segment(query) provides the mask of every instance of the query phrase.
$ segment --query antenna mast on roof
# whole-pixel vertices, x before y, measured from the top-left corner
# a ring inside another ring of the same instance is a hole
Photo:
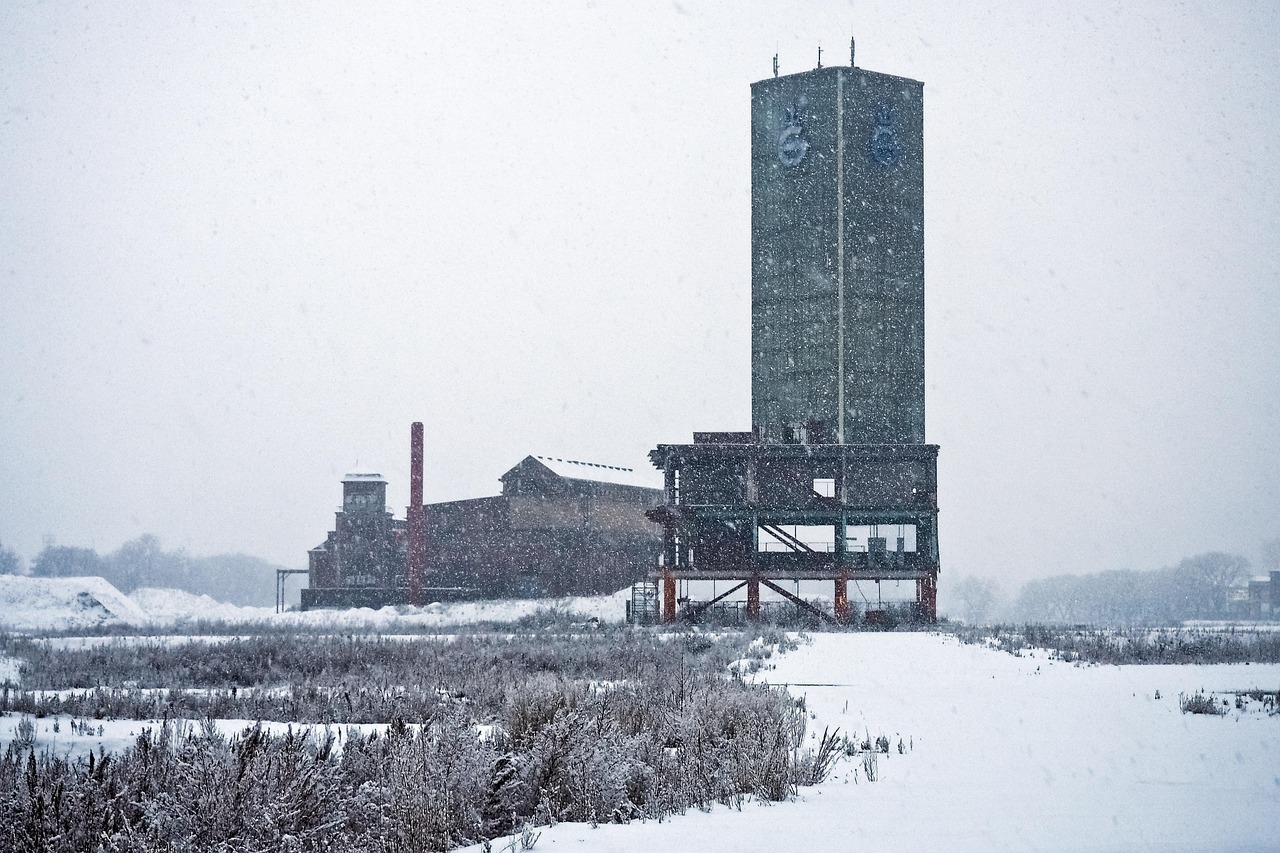
[[[817,68],[820,69],[822,68],[822,49],[819,43],[818,48]]]
[[[773,60],[773,75],[776,79],[779,75],[779,68],[778,53],[775,53]]]
[[[850,42],[850,68],[855,67],[855,40],[851,35]]]

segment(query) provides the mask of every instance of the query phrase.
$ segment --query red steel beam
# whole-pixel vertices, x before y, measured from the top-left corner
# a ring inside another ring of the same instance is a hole
[[[917,581],[917,601],[921,611],[923,620],[932,623],[937,621],[937,576],[932,574]]]
[[[757,578],[752,578],[747,581],[747,605],[746,616],[749,621],[756,621],[760,619],[760,580]]]
[[[662,618],[664,622],[671,623],[676,620],[677,594],[677,581],[674,573],[668,570],[663,575],[663,599]]]

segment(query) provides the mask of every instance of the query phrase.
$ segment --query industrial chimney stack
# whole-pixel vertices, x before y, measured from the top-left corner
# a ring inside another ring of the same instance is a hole
[[[426,535],[423,490],[423,424],[415,421],[411,427],[411,444],[410,501],[406,515],[408,539],[408,604],[423,607],[426,603],[424,593],[424,577],[426,562]]]

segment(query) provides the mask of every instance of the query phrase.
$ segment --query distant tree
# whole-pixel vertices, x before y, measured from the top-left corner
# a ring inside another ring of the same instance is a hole
[[[189,562],[183,550],[166,552],[158,538],[150,534],[145,534],[125,543],[105,558],[107,578],[122,591],[129,592],[144,587],[186,588],[189,572]]]
[[[242,605],[269,606],[274,603],[277,565],[245,554],[226,554],[207,557],[190,557],[183,549],[165,550],[160,539],[151,534],[145,534],[125,543],[109,554],[100,557],[93,549],[54,545],[51,540],[30,565],[30,574],[42,577],[102,576],[126,594],[145,587],[172,588],[209,596],[220,602]],[[21,572],[22,560],[0,544],[0,574]]]
[[[193,592],[208,595],[218,601],[239,605],[270,606],[274,603],[277,565],[255,557],[243,554],[224,554],[205,557],[189,558],[189,580],[185,588]]]
[[[1227,596],[1230,586],[1247,574],[1249,563],[1244,557],[1220,552],[1211,552],[1184,559],[1177,566],[1151,571],[1118,570],[1085,575],[1065,575],[1029,582],[1022,588],[1012,609],[1016,619],[1034,622],[1082,623],[1104,625],[1141,625],[1172,624],[1186,619],[1209,618],[1227,615]]]
[[[1226,615],[1228,590],[1235,582],[1246,577],[1250,564],[1243,556],[1219,552],[1209,552],[1184,559],[1176,567],[1185,577],[1201,604],[1196,609],[1206,616]]]
[[[955,585],[952,595],[960,604],[959,615],[962,620],[971,624],[980,624],[990,618],[1000,596],[998,584],[988,578],[966,577]]]
[[[49,544],[39,553],[31,565],[31,575],[38,577],[63,577],[100,576],[104,574],[104,563],[94,549],[69,546],[61,546]]]
[[[15,575],[23,573],[23,563],[21,557],[14,551],[6,547],[0,541],[0,574],[4,574]]]

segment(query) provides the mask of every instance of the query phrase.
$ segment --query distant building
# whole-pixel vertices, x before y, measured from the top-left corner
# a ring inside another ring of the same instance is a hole
[[[1243,619],[1280,619],[1280,571],[1271,571],[1268,578],[1255,578],[1232,587],[1228,595],[1229,610],[1233,617]]]
[[[302,592],[303,609],[313,606],[363,606],[378,607],[399,601],[400,591],[408,581],[405,572],[405,524],[393,518],[386,504],[386,480],[379,474],[371,472],[351,472],[342,478],[343,502],[336,514],[334,530],[328,533],[325,541],[308,552],[309,587]]]
[[[645,518],[645,512],[662,502],[661,477],[654,472],[545,456],[528,456],[501,476],[501,495],[426,505],[427,550],[425,580],[429,599],[554,596],[613,592],[644,576],[656,562],[662,541],[658,526]],[[407,585],[405,524],[385,509],[385,481],[377,475],[353,474],[343,478],[343,505],[325,542],[309,551],[310,589],[303,591],[303,608],[339,606],[379,606],[404,602]]]

